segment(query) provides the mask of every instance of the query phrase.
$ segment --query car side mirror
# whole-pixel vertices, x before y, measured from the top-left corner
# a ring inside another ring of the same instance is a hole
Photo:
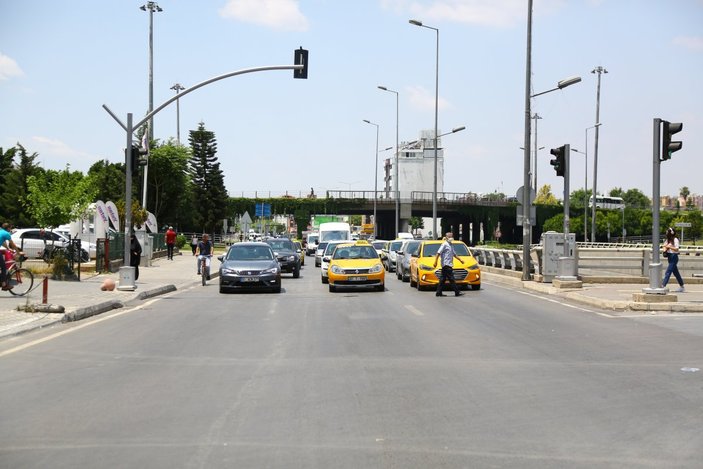
[[[413,257],[417,257],[415,258],[419,257],[418,253],[414,253],[410,256]]]
[[[405,253],[402,251],[396,251],[396,254],[398,255],[402,255]]]
[[[224,256],[222,255],[218,256],[217,258],[220,262],[224,262]]]
[[[326,256],[321,259],[325,262],[329,263],[331,259],[330,256]]]

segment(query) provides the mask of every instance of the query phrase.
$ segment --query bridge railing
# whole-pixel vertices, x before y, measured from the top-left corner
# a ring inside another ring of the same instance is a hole
[[[444,204],[466,204],[475,205],[504,206],[509,203],[517,201],[512,197],[500,197],[494,194],[488,195],[484,195],[468,192],[464,193],[446,192],[437,192],[437,202]],[[395,192],[382,190],[377,191],[353,190],[328,190],[325,195],[329,198],[352,199],[363,199],[373,201],[375,196],[377,196],[377,201],[381,201],[395,200]],[[400,200],[405,202],[420,203],[431,203],[433,199],[433,192],[429,191],[410,191],[410,197],[401,191],[400,196]]]
[[[580,242],[577,251],[577,263],[579,275],[592,276],[619,276],[628,275],[648,278],[651,259],[651,246],[645,248],[608,246],[604,247],[592,247],[582,246]],[[471,249],[479,264],[508,270],[521,271],[523,266],[522,251],[476,246]],[[697,245],[690,247],[682,247],[680,251],[678,267],[683,277],[700,276],[703,271],[703,249]],[[530,250],[530,272],[542,272],[542,247],[538,245],[533,245]],[[663,270],[666,269],[667,262],[662,256]]]

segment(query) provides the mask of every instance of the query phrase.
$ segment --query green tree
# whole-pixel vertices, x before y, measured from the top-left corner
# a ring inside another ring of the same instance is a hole
[[[159,221],[163,221],[169,224],[178,223],[185,204],[189,204],[188,193],[183,190],[188,185],[189,177],[188,171],[189,149],[183,146],[177,145],[174,141],[170,141],[165,144],[157,145],[150,150],[148,178],[147,206]]]
[[[559,202],[556,197],[552,194],[551,189],[551,185],[545,184],[539,190],[535,199],[534,203],[541,205],[559,205]]]
[[[19,157],[17,162],[13,166],[6,178],[4,184],[6,201],[6,210],[5,215],[12,220],[17,226],[35,226],[38,222],[32,215],[29,209],[28,194],[28,182],[29,178],[45,171],[34,161],[39,157],[37,153],[29,154],[23,146],[18,143],[15,156]]]
[[[16,202],[13,191],[8,188],[7,179],[13,169],[14,159],[17,150],[16,146],[5,150],[0,146],[0,213],[4,218],[0,221],[4,222],[7,221],[11,223],[15,223],[15,220],[11,218],[10,214],[14,205]]]
[[[417,234],[417,230],[420,229],[424,229],[424,221],[422,217],[411,217],[409,221],[409,224],[413,231],[413,234]]]
[[[196,131],[190,131],[189,139],[192,152],[189,161],[189,170],[192,180],[195,210],[195,223],[205,232],[219,232],[222,225],[222,221],[226,215],[226,210],[228,199],[227,192],[224,185],[224,178],[216,155],[217,151],[217,146],[214,132],[206,130],[202,121]]]
[[[91,179],[82,175],[79,171],[71,172],[67,166],[65,170],[41,172],[28,178],[28,210],[40,227],[56,227],[65,224],[82,216],[90,203],[95,200],[96,188]]]
[[[97,189],[96,200],[109,201],[117,202],[124,199],[125,183],[125,167],[124,163],[111,163],[106,160],[100,160],[92,165],[88,171],[88,175],[94,183]]]

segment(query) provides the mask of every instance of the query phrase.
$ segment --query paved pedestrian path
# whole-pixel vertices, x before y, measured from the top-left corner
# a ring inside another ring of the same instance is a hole
[[[195,285],[200,281],[197,271],[196,258],[187,251],[171,260],[161,258],[153,260],[151,266],[140,266],[140,276],[136,283],[137,288],[133,291],[100,291],[106,277],[118,282],[118,273],[93,274],[82,272],[81,281],[66,281],[48,280],[48,304],[42,306],[42,277],[35,278],[36,288],[25,297],[15,297],[6,292],[0,293],[0,337],[14,335],[61,322],[77,320],[114,309],[137,303],[156,296]],[[685,293],[677,293],[677,302],[648,304],[633,302],[633,293],[641,293],[647,284],[598,283],[594,284],[586,283],[579,289],[559,289],[549,284],[534,282],[524,282],[517,278],[510,277],[489,268],[482,271],[486,282],[500,282],[513,287],[532,291],[588,305],[595,308],[614,311],[645,311],[649,314],[694,313],[703,313],[703,284],[688,284]],[[211,281],[216,282],[216,274],[219,262],[213,258]],[[315,269],[309,265],[307,269]],[[669,285],[674,289],[677,285]]]

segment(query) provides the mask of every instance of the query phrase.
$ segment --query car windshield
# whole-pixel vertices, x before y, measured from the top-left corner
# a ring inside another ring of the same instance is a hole
[[[314,235],[316,236],[308,236],[307,242],[310,244],[312,244],[317,243],[318,239],[318,236]]]
[[[335,250],[333,259],[378,259],[378,254],[372,246],[348,246],[342,245]]]
[[[323,253],[326,248],[328,244],[327,242],[323,242],[318,244],[318,250],[321,250]]]
[[[293,251],[296,249],[293,244],[290,240],[284,239],[274,239],[265,241],[276,251],[285,250]]]
[[[426,244],[423,249],[423,257],[428,257],[435,256],[441,245],[441,243]],[[469,256],[470,254],[466,245],[462,243],[453,242],[452,245],[457,256]]]
[[[377,241],[372,243],[373,247],[378,250],[379,249],[383,249],[384,246],[386,242],[384,241]]]
[[[226,260],[243,260],[247,261],[256,260],[273,260],[273,255],[271,250],[269,247],[261,246],[237,246],[235,245],[230,248],[227,254]]]
[[[416,241],[408,242],[405,248],[405,252],[411,254],[416,253],[420,244],[420,243]]]
[[[333,253],[336,248],[340,243],[329,243],[326,247],[324,253],[325,256],[330,255]]]
[[[394,241],[390,243],[389,247],[389,251],[398,251],[400,248],[402,244],[402,241]]]

